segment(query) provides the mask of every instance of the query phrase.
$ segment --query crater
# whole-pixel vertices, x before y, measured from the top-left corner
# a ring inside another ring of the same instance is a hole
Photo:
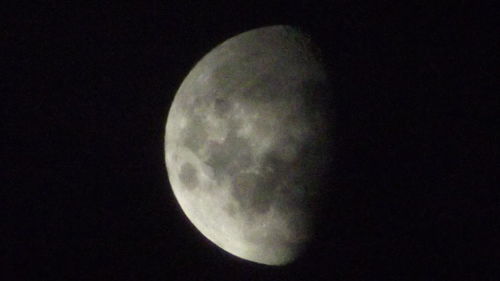
[[[190,163],[186,163],[181,166],[181,170],[179,174],[179,178],[181,182],[186,189],[191,190],[197,187],[198,183],[197,171],[195,167]]]

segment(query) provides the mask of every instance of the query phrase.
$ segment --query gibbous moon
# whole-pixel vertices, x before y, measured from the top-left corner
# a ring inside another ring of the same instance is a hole
[[[283,265],[295,261],[314,233],[316,201],[321,183],[321,174],[328,166],[330,141],[328,132],[329,122],[325,116],[325,110],[329,110],[321,100],[329,91],[328,78],[317,49],[306,34],[290,26],[271,26],[248,31],[231,38],[214,48],[197,63],[182,83],[173,101],[167,119],[165,141],[165,154],[169,180],[176,198],[185,215],[204,236],[224,250],[243,259],[267,265]]]

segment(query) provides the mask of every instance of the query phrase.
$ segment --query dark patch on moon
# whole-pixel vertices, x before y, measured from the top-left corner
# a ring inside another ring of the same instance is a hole
[[[327,81],[320,81],[309,79],[300,83],[300,92],[304,94],[303,107],[304,116],[305,120],[309,120],[310,125],[320,125],[318,121],[323,119],[324,120],[332,120],[326,118],[331,118],[334,116],[327,116],[332,114],[331,111],[331,103],[327,100],[330,98],[331,88]],[[324,127],[322,131],[326,131]]]
[[[231,203],[227,205],[224,209],[229,216],[231,217],[235,217],[236,213],[237,209],[236,211],[236,206],[232,203]]]
[[[206,131],[206,127],[200,117],[193,116],[188,122],[185,128],[181,131],[183,140],[182,143],[188,148],[194,152],[198,152],[205,144],[208,134]]]
[[[270,209],[271,205],[275,198],[274,193],[276,187],[276,183],[273,178],[258,174],[250,173],[240,173],[235,178],[232,184],[231,194],[236,201],[239,202],[240,206],[249,213],[264,214]]]
[[[298,242],[300,241],[304,241],[308,239],[311,232],[312,227],[314,223],[313,217],[309,214],[309,210],[305,209],[298,210],[295,208],[289,213],[290,217],[286,222],[286,226],[289,231],[294,234],[294,240]]]
[[[215,115],[220,118],[224,117],[229,112],[231,108],[231,104],[225,99],[220,98],[216,98],[214,102]]]
[[[256,79],[256,82],[249,84],[247,90],[246,88],[245,94],[240,97],[244,101],[249,104],[272,104],[272,102],[276,101],[280,96],[277,89],[282,89],[286,86],[284,82],[276,79],[277,78],[272,75],[264,72],[259,74],[258,79]]]
[[[190,163],[186,163],[181,166],[181,170],[179,174],[179,178],[185,188],[191,190],[197,187],[198,183],[197,171],[195,167]]]
[[[313,163],[307,162],[308,151],[304,148],[315,144],[306,144],[301,147],[297,147],[298,153],[296,159],[289,161],[283,160],[280,155],[282,151],[276,150],[269,153],[262,163],[263,167],[274,172],[266,176],[275,180],[274,184],[275,188],[274,195],[276,199],[274,204],[276,208],[281,210],[286,214],[289,210],[306,208],[307,202],[311,200],[310,194],[316,185],[311,177],[314,173],[315,168]]]
[[[253,162],[253,158],[250,147],[249,140],[238,136],[236,132],[236,126],[231,125],[228,135],[223,143],[214,143],[210,145],[208,150],[210,154],[206,164],[210,166],[214,169],[215,179],[220,180],[225,175],[229,174],[230,175],[238,172],[251,166]]]

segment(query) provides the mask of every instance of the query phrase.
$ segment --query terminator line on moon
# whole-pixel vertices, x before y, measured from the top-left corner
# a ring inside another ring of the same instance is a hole
[[[244,259],[267,265],[283,265],[295,260],[314,233],[315,204],[321,179],[318,173],[327,166],[329,142],[327,131],[328,124],[318,98],[329,91],[327,75],[317,50],[307,35],[290,26],[269,26],[248,31],[229,39],[216,47],[200,60],[190,72],[180,86],[171,106],[166,124],[165,147],[166,164],[169,178],[174,194],[186,216],[204,236],[229,253]]]

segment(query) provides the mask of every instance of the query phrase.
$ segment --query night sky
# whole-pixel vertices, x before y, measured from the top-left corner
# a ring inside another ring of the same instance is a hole
[[[0,32],[1,45],[8,48],[0,54],[1,102],[1,154],[2,176],[0,204],[0,280],[329,280],[333,281],[442,280],[500,280],[500,238],[498,210],[500,199],[493,191],[492,163],[498,159],[498,138],[491,138],[490,129],[498,122],[495,84],[494,66],[498,67],[498,24],[493,23],[495,8],[472,1],[456,1],[440,5],[406,1],[337,1],[320,5],[309,1],[272,3],[197,1],[137,1],[132,3],[64,4],[34,1],[28,5],[3,6],[1,20],[8,23]],[[322,49],[334,90],[324,102],[330,104],[335,132],[334,166],[327,182],[326,205],[316,237],[302,257],[286,267],[271,267],[247,262],[222,251],[201,235],[181,212],[168,182],[164,159],[164,129],[168,110],[177,89],[194,64],[217,44],[243,31],[274,24],[290,24],[304,29]]]

